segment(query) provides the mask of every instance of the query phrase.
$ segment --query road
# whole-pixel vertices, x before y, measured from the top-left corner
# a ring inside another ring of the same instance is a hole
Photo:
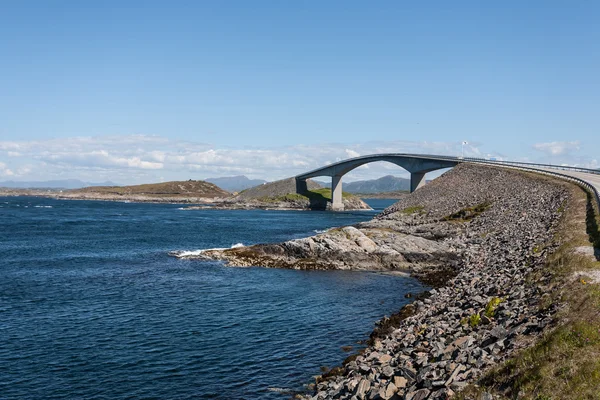
[[[569,176],[577,178],[585,181],[595,187],[598,192],[600,192],[600,174],[595,174],[576,171],[564,170],[551,169],[547,168],[542,168],[550,172],[558,173]],[[541,167],[537,169],[542,169]]]
[[[527,165],[516,163],[504,163],[500,162],[495,165],[504,165],[510,167],[527,169],[548,172],[554,174],[559,174],[579,179],[594,187],[598,195],[596,198],[600,208],[600,173],[596,173],[574,170],[558,168],[551,168],[547,166],[538,164],[527,164]],[[483,164],[491,164],[491,163],[483,161]],[[479,160],[475,160],[475,162],[479,162]]]

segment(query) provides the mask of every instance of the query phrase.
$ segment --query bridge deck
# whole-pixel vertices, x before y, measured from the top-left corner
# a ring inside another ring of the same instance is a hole
[[[382,153],[362,156],[340,161],[296,176],[298,190],[304,187],[306,179],[318,176],[330,176],[332,180],[332,209],[343,209],[341,179],[346,173],[357,167],[371,162],[386,161],[395,164],[411,173],[411,193],[424,183],[426,173],[434,170],[452,167],[460,163],[473,163],[551,173],[557,175],[575,178],[580,180],[579,184],[587,187],[592,186],[600,208],[600,170],[584,168],[522,162],[518,162],[461,157],[421,154],[391,153]]]

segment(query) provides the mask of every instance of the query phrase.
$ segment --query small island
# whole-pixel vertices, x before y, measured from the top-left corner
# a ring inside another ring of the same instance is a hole
[[[32,196],[53,198],[67,200],[94,200],[111,201],[189,204],[186,210],[207,209],[264,209],[287,210],[327,210],[331,208],[331,189],[322,187],[318,182],[309,181],[307,191],[301,194],[297,193],[294,177],[273,182],[266,183],[235,193],[229,192],[212,183],[200,180],[176,181],[148,184],[125,186],[92,186],[79,189],[66,190],[33,188],[29,189],[0,188],[0,196]],[[367,210],[372,209],[357,196],[344,192],[343,199],[345,210]]]

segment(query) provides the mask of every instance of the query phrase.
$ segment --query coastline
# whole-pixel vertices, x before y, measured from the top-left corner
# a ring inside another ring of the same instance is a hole
[[[556,238],[566,205],[571,202],[578,188],[563,182],[532,174],[488,168],[461,166],[386,210],[371,221],[350,227],[335,229],[314,237],[267,245],[260,245],[207,253],[203,257],[223,260],[231,266],[258,265],[277,268],[312,269],[347,269],[408,272],[433,288],[392,316],[379,321],[365,350],[346,359],[343,364],[318,378],[311,395],[298,395],[305,399],[401,399],[443,399],[456,395],[520,350],[529,346],[556,325],[555,316],[561,306],[557,303],[545,304],[544,289],[552,279],[552,271],[544,270],[548,259],[561,244]],[[437,253],[423,252],[421,248],[399,250],[398,245],[413,245],[422,240],[442,245]],[[450,269],[442,267],[449,260],[455,260]],[[396,240],[401,235],[407,240]]]
[[[105,201],[131,203],[181,204],[188,205],[184,210],[204,210],[208,209],[227,210],[251,210],[255,209],[291,211],[306,210],[329,210],[331,204],[324,201],[312,205],[308,200],[288,199],[284,198],[272,200],[248,199],[239,199],[228,197],[199,197],[166,195],[162,196],[140,195],[123,195],[105,194],[92,192],[71,194],[54,191],[22,189],[7,189],[0,188],[0,196],[13,197],[17,196],[50,198],[60,200],[76,200]],[[371,208],[358,197],[344,198],[345,211],[370,210]]]

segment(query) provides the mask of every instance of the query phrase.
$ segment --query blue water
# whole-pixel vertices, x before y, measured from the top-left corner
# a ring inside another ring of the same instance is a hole
[[[0,198],[0,399],[285,399],[275,388],[299,390],[321,371],[318,367],[338,365],[347,355],[340,347],[366,339],[376,320],[397,310],[406,302],[402,294],[423,289],[414,279],[368,273],[315,271],[311,272],[258,268],[228,268],[219,263],[177,259],[167,255],[172,250],[189,250],[278,241],[310,235],[324,229],[371,219],[375,212],[331,213],[327,212],[180,210],[178,205],[55,200],[23,197]],[[372,204],[381,209],[392,202],[377,201]]]

